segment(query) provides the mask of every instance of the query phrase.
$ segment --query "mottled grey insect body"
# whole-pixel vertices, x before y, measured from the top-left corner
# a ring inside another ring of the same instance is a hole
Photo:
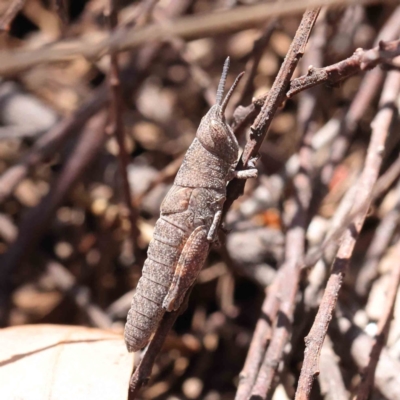
[[[176,310],[180,307],[187,291],[193,284],[207,257],[211,243],[215,240],[226,196],[226,185],[234,177],[244,178],[255,177],[258,170],[252,169],[235,173],[239,149],[238,143],[229,125],[225,122],[224,111],[231,94],[242,75],[238,77],[222,103],[222,99],[229,61],[227,58],[217,93],[217,102],[202,119],[194,140],[188,150],[171,188],[161,206],[161,215],[155,226],[153,238],[149,245],[148,254],[132,303],[125,328],[125,341],[129,351],[137,351],[146,345],[164,313]]]

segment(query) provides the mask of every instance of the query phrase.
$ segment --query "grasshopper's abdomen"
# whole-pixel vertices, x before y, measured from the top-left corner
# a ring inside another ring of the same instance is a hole
[[[127,322],[125,330],[125,340],[129,351],[137,351],[146,345],[157,326],[165,311],[162,305],[163,301],[167,294],[173,278],[176,263],[180,256],[182,249],[187,238],[187,232],[177,227],[173,222],[161,217],[157,222],[154,231],[153,239],[150,243],[148,251],[148,257],[144,264],[141,277],[138,283],[137,288],[132,300],[131,308],[128,314]]]

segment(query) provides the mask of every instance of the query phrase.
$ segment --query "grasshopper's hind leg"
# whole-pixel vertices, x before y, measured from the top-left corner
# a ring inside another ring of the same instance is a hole
[[[207,231],[205,226],[198,226],[189,237],[183,249],[175,270],[173,279],[167,294],[163,302],[163,307],[170,312],[179,309],[184,299],[186,292],[194,283],[204,263],[209,251],[210,243],[207,239]]]

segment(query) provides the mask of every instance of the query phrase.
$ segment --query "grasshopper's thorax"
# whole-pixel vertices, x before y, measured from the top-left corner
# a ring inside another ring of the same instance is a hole
[[[203,146],[208,151],[219,158],[224,162],[228,164],[233,164],[237,161],[239,149],[237,140],[230,126],[226,123],[222,108],[218,103],[212,107],[203,118],[197,131],[196,136],[199,141]]]

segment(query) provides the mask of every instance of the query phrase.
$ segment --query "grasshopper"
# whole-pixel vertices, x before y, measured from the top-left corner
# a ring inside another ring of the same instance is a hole
[[[193,285],[207,257],[211,244],[217,240],[217,232],[222,216],[222,210],[226,197],[226,187],[228,182],[234,178],[244,179],[257,177],[257,170],[252,162],[248,170],[234,171],[238,162],[239,146],[231,127],[226,123],[224,113],[229,100],[244,73],[238,76],[224,99],[223,98],[226,79],[229,67],[229,58],[226,59],[218,87],[215,104],[202,119],[194,139],[186,154],[172,186],[162,203],[160,217],[156,223],[152,240],[149,245],[147,257],[143,267],[142,274],[133,297],[125,328],[125,341],[129,351],[137,351],[145,346],[156,329],[164,313],[179,309],[189,288]]]

